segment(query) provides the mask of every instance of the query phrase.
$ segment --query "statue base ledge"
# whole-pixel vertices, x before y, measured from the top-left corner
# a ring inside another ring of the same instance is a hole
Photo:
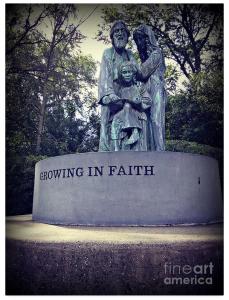
[[[42,160],[36,164],[33,206],[33,220],[53,224],[105,226],[137,226],[177,224],[209,223],[222,221],[223,216],[222,209],[222,200],[218,166],[218,162],[214,159],[207,156],[176,152],[160,152],[124,151],[122,152],[101,152],[74,154],[53,157]]]

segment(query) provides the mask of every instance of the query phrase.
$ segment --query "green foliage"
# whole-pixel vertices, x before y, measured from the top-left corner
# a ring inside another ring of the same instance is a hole
[[[177,70],[176,66],[172,65],[171,63],[167,63],[166,66],[165,78],[166,84],[166,90],[168,94],[174,94],[174,93],[176,90],[177,81],[178,81],[180,74]]]
[[[167,139],[174,139],[192,141],[203,144],[210,145],[214,147],[223,147],[223,76],[221,72],[209,72],[209,74],[201,73],[192,77],[190,83],[186,84],[186,89],[178,93],[174,96],[170,96],[168,100],[166,115],[166,133]]]
[[[199,144],[195,142],[190,142],[183,140],[166,140],[166,151],[179,152],[191,153],[195,154],[199,154],[209,156],[214,158],[218,160],[218,161],[222,161],[223,157],[223,153],[222,149],[213,147],[208,145],[200,144]]]
[[[6,164],[6,215],[22,214],[31,213],[32,211],[33,187],[34,186],[35,164],[40,160],[46,158],[46,156],[38,156],[30,155],[26,156],[16,155],[7,157]]]

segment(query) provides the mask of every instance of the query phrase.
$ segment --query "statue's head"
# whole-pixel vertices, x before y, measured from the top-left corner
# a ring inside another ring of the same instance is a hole
[[[145,61],[149,56],[153,49],[158,47],[157,41],[155,37],[155,35],[151,27],[147,25],[143,24],[137,28],[135,29],[133,34],[133,38],[137,46],[140,57],[142,61]]]
[[[130,35],[130,33],[126,25],[123,21],[119,20],[117,21],[115,21],[112,26],[110,32],[110,37],[112,41],[112,43],[115,49],[120,50],[118,49],[123,49],[125,48],[128,41],[128,39]]]
[[[120,81],[126,85],[129,85],[135,83],[136,81],[137,67],[132,63],[128,61],[125,61],[127,62],[123,62],[119,67],[119,71],[118,69],[119,75],[119,81]]]

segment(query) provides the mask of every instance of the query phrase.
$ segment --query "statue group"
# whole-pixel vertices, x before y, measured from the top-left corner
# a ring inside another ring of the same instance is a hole
[[[150,27],[144,24],[135,29],[133,33],[133,38],[136,44],[141,62],[141,65],[138,64],[132,52],[126,47],[130,33],[126,25],[123,21],[116,21],[111,28],[110,33],[110,37],[112,41],[112,47],[105,50],[102,58],[99,81],[99,102],[101,105],[101,122],[99,151],[123,151],[127,150],[138,151],[165,151],[165,114],[166,94],[164,80],[165,66],[163,54],[157,43],[154,33]]]

